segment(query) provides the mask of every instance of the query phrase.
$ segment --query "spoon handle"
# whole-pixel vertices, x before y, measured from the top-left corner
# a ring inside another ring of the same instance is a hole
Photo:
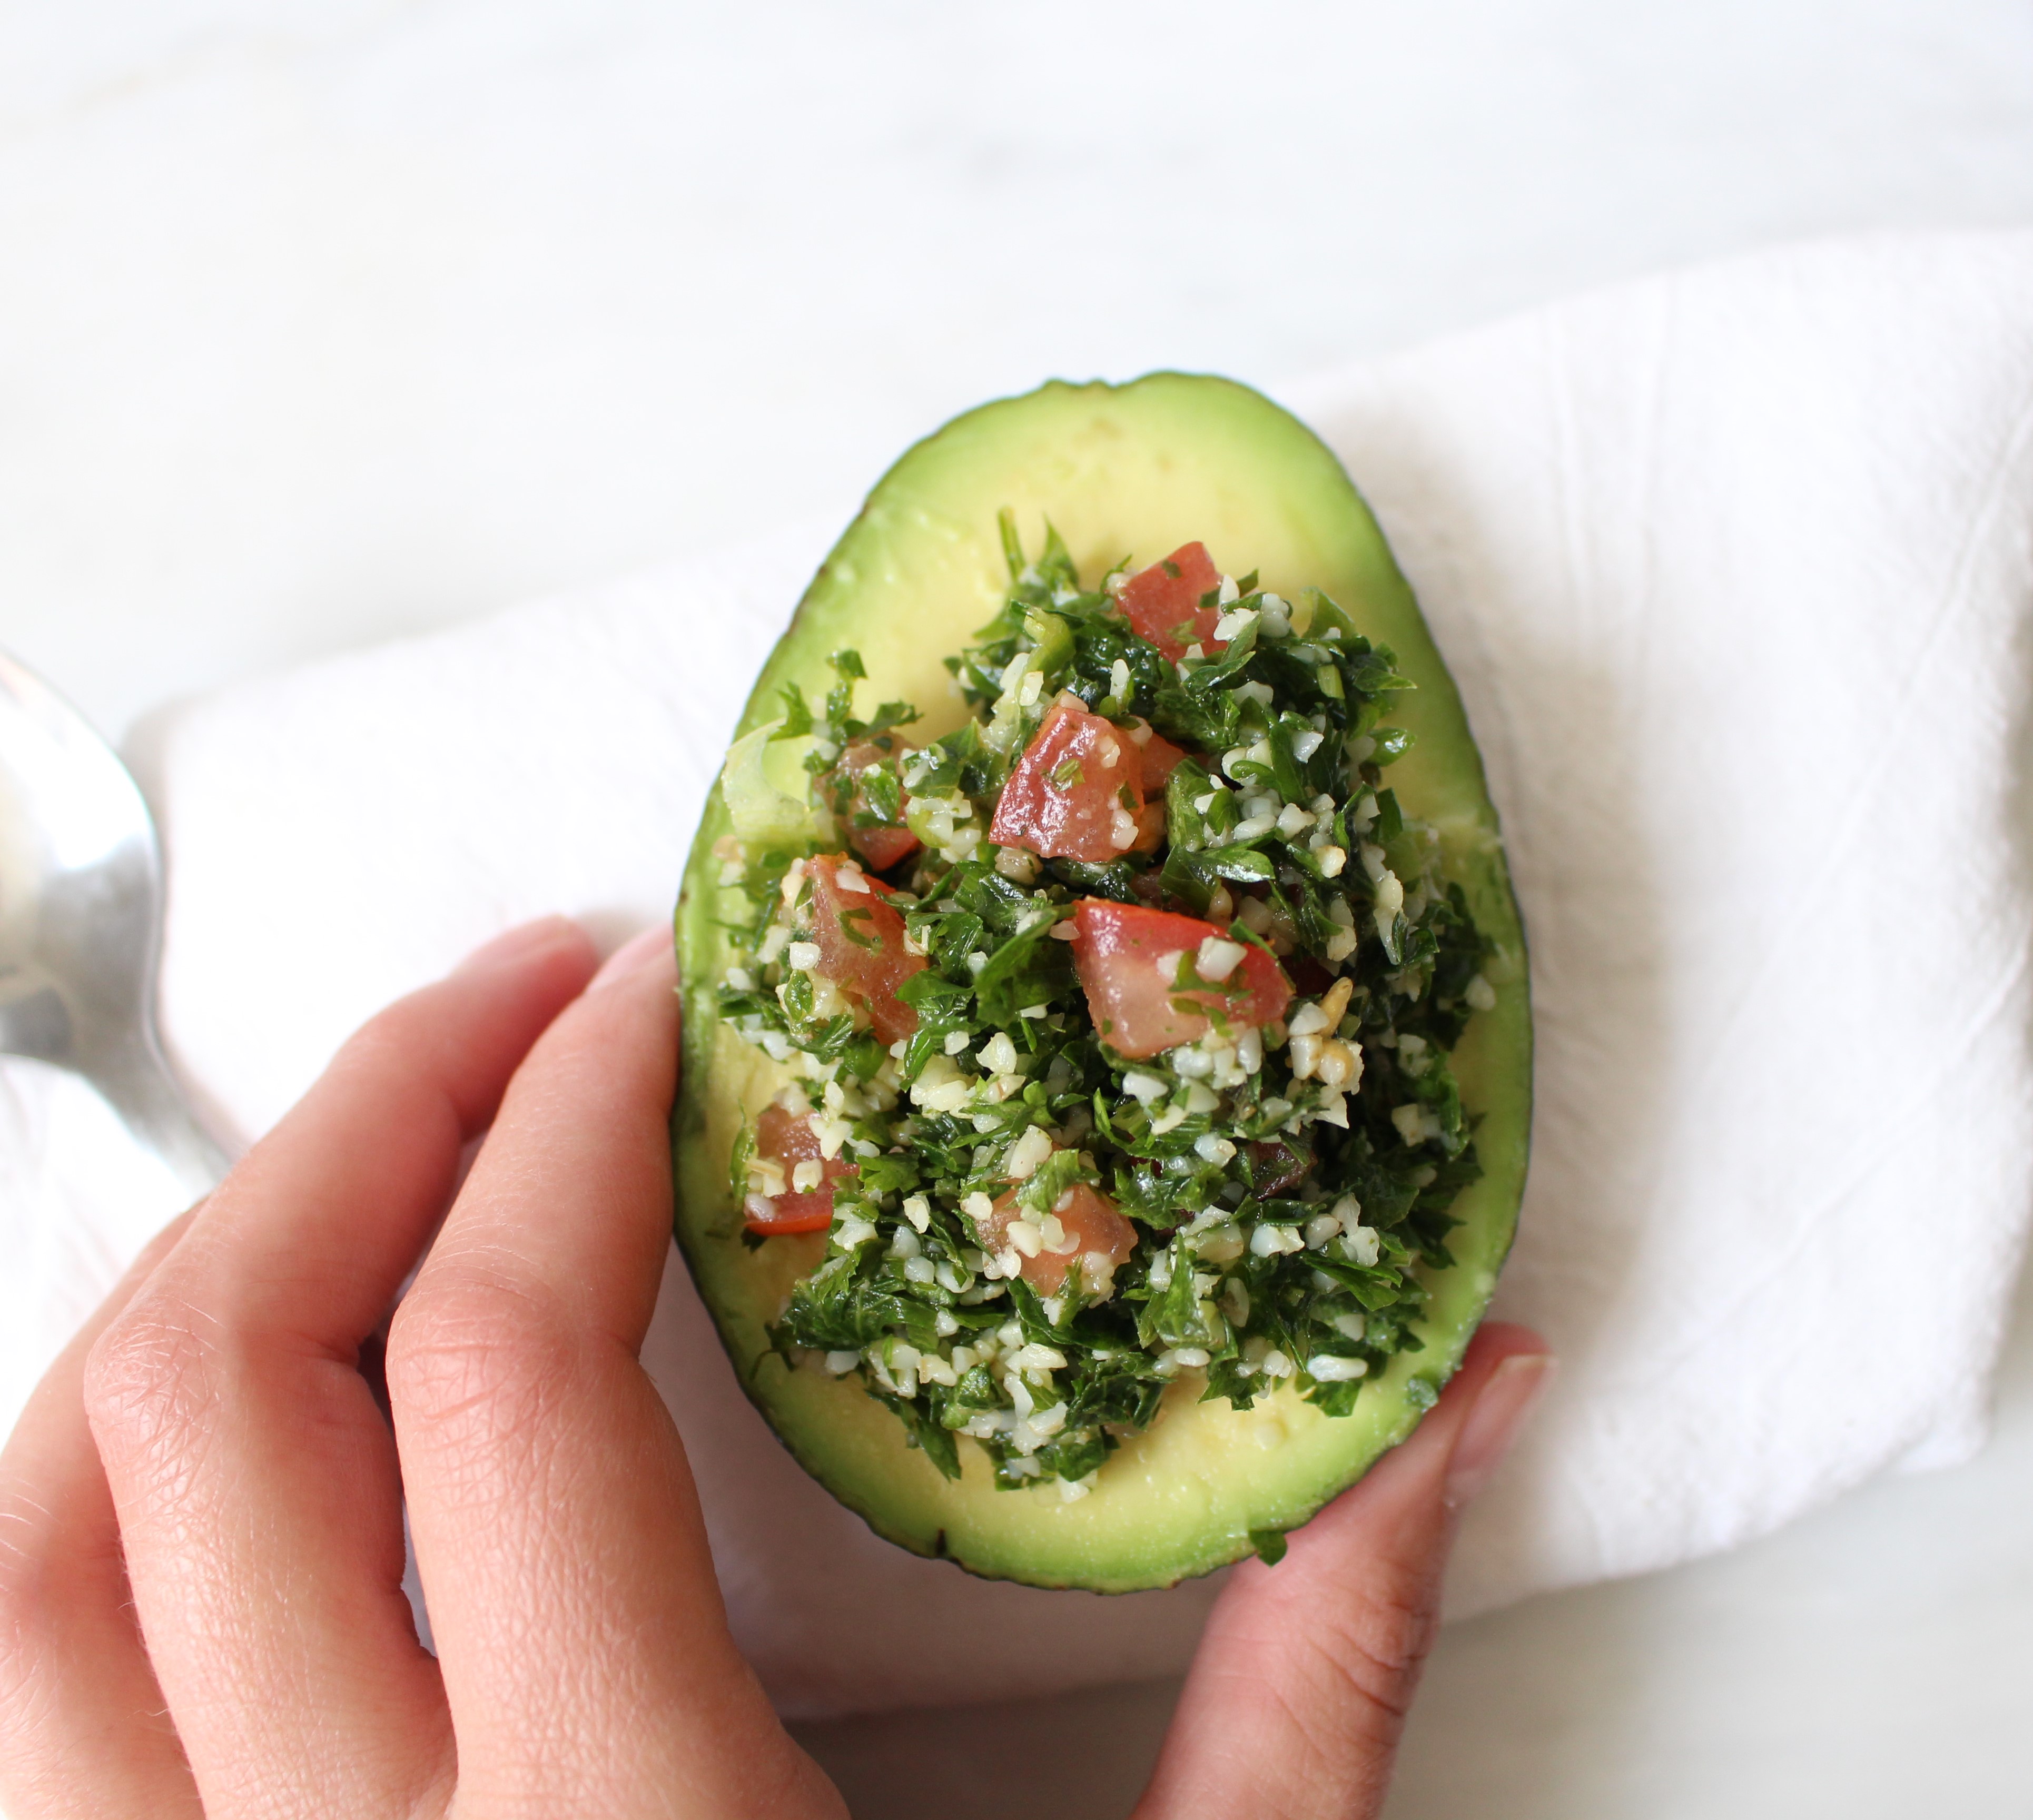
[[[141,1144],[162,1159],[195,1200],[212,1191],[230,1167],[230,1160],[196,1119],[152,1037],[145,1032],[92,1073],[93,1083]]]

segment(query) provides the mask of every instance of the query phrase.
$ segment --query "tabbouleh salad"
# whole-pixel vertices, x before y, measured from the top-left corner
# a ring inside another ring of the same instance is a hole
[[[754,739],[807,740],[812,807],[803,839],[723,845],[721,882],[746,904],[718,998],[723,1018],[794,1077],[736,1140],[728,1165],[750,1243],[824,1231],[824,1257],[797,1283],[772,1335],[785,1359],[861,1377],[942,1473],[959,1477],[960,1436],[987,1451],[998,1485],[1085,1496],[1113,1447],[1155,1420],[1166,1385],[1184,1376],[1240,1409],[1286,1382],[1330,1415],[1346,1415],[1389,1356],[1414,1349],[1425,1274],[1448,1267],[1449,1205],[1481,1171],[1447,1054],[1493,994],[1464,893],[1442,876],[1436,831],[1405,814],[1383,777],[1411,736],[1386,723],[1391,698],[1410,686],[1334,603],[1312,589],[1292,602],[1221,572],[1199,542],[1140,570],[1123,560],[1088,589],[1056,534],[1028,561],[1006,513],[1007,605],[948,665],[972,712],[956,732],[914,746],[908,702],[854,713],[860,659],[843,650],[822,703],[786,688],[782,719]]]

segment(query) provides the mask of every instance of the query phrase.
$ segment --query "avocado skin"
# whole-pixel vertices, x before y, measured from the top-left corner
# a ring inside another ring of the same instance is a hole
[[[776,717],[786,681],[822,694],[831,651],[852,645],[867,665],[864,700],[909,699],[925,711],[914,737],[937,737],[967,713],[942,662],[998,611],[1006,578],[995,517],[1013,507],[1027,549],[1039,547],[1048,516],[1089,576],[1126,554],[1145,561],[1197,537],[1229,568],[1257,567],[1265,586],[1294,598],[1308,585],[1324,588],[1417,685],[1391,712],[1417,740],[1390,775],[1403,803],[1440,829],[1447,876],[1460,882],[1496,953],[1487,972],[1498,1002],[1473,1020],[1453,1058],[1485,1174],[1455,1203],[1454,1268],[1433,1275],[1421,1351],[1398,1355],[1342,1418],[1324,1417],[1287,1387],[1241,1413],[1176,1384],[1154,1426],[1111,1455],[1091,1496],[1065,1504],[1055,1490],[997,1491],[980,1451],[962,1441],[963,1477],[951,1482],[905,1443],[904,1426],[850,1377],[835,1380],[815,1363],[794,1369],[770,1350],[766,1331],[796,1281],[823,1256],[823,1234],[746,1246],[725,1163],[740,1121],[764,1104],[783,1077],[718,1022],[713,990],[729,959],[720,932],[717,842],[731,828],[715,788],[691,853],[676,921],[685,1012],[681,1086],[672,1120],[679,1243],[745,1391],[803,1467],[885,1538],[984,1577],[1109,1593],[1163,1587],[1230,1563],[1306,1520],[1406,1436],[1459,1363],[1511,1245],[1526,1174],[1531,1107],[1532,1035],[1524,937],[1480,759],[1456,691],[1372,515],[1331,452],[1301,423],[1260,394],[1225,378],[1159,372],[1121,386],[1057,383],[968,412],[908,450],[880,481],[811,583],[745,706],[736,736]]]

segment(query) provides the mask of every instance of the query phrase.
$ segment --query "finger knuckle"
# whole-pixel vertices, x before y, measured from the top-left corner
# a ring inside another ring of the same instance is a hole
[[[1417,1567],[1391,1565],[1383,1567],[1360,1596],[1339,1608],[1331,1608],[1311,1636],[1322,1668],[1350,1697],[1380,1710],[1394,1721],[1402,1721],[1421,1669],[1436,1638],[1438,1620],[1432,1575]]]
[[[162,1297],[130,1307],[97,1339],[88,1358],[84,1386],[85,1410],[103,1455],[114,1455],[108,1464],[180,1449],[189,1436],[203,1430],[208,1414],[217,1403],[219,1365],[215,1336],[198,1311],[175,1299]]]
[[[577,1365],[577,1344],[567,1324],[544,1295],[497,1272],[461,1266],[422,1281],[399,1309],[391,1326],[388,1357],[388,1386],[399,1425],[428,1432],[430,1444],[440,1455],[481,1450],[505,1432],[519,1431],[540,1419]]]

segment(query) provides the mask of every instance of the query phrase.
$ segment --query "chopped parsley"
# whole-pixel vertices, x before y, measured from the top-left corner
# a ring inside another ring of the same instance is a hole
[[[1177,661],[1132,624],[1121,605],[1128,562],[1087,589],[1056,534],[1028,561],[1005,515],[1011,585],[1003,610],[948,663],[972,712],[957,731],[915,748],[900,734],[918,715],[896,702],[855,718],[856,653],[835,654],[836,683],[818,706],[790,689],[775,738],[809,740],[810,834],[728,847],[722,876],[735,957],[720,992],[721,1016],[785,1070],[777,1124],[804,1134],[772,1155],[751,1124],[729,1160],[753,1244],[785,1231],[825,1231],[824,1256],[796,1286],[773,1336],[787,1363],[860,1377],[942,1473],[958,1476],[963,1436],[984,1450],[1005,1488],[1058,1481],[1061,1496],[1081,1496],[1118,1442],[1152,1421],[1167,1385],[1183,1377],[1241,1409],[1286,1384],[1331,1415],[1346,1414],[1392,1355],[1414,1350],[1428,1275],[1448,1267],[1449,1207],[1480,1169],[1447,1054],[1493,992],[1482,971],[1490,949],[1441,867],[1436,831],[1404,812],[1383,774],[1411,743],[1387,710],[1408,683],[1330,599],[1309,590],[1296,602],[1228,579],[1163,636],[1188,640]],[[1173,1018],[1189,1039],[1129,1057],[1113,1015],[1097,1027],[1076,931],[1160,910],[1213,925],[1202,944],[1162,954],[1144,1018]],[[1050,856],[990,837],[1005,790],[1023,791],[1021,758],[1056,709],[1101,743],[1039,773],[1054,792],[1085,793],[1111,858]],[[1163,786],[1140,796],[1118,766],[1166,748]],[[1267,978],[1282,1009],[1260,1017]]]

